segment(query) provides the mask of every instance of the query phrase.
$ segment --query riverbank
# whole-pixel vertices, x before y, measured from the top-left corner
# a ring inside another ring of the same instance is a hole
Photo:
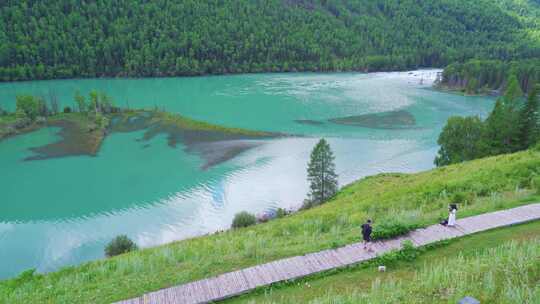
[[[94,261],[48,274],[27,274],[0,283],[0,299],[10,303],[47,302],[69,302],[75,299],[82,303],[105,303],[135,297],[147,292],[278,259],[341,246],[358,241],[358,226],[368,218],[374,219],[376,234],[392,235],[438,222],[446,213],[446,207],[450,201],[459,201],[461,217],[523,205],[537,200],[538,182],[535,178],[540,172],[540,151],[531,150],[523,152],[481,159],[414,174],[383,174],[362,179],[343,188],[333,200],[321,206],[251,227],[176,242],[162,246],[145,249],[105,260]]]
[[[502,89],[496,89],[482,88],[475,92],[468,92],[465,86],[454,86],[446,85],[439,83],[433,84],[434,89],[441,92],[459,95],[462,96],[485,96],[498,97],[502,95]]]
[[[0,115],[0,141],[4,139],[18,135],[24,134],[41,128],[44,121],[35,122],[25,121],[19,121],[14,113]]]
[[[471,60],[461,63],[453,63],[445,67],[440,77],[434,86],[445,91],[456,92],[470,96],[481,95],[500,96],[506,87],[508,79],[511,74],[515,74],[518,79],[521,90],[526,94],[531,91],[533,87],[540,79],[540,60],[536,58],[510,61],[492,60]]]
[[[168,133],[156,133],[152,139],[144,140],[147,130],[108,133],[96,157],[86,155],[31,161],[22,160],[34,156],[30,149],[60,140],[58,127],[46,128],[1,142],[2,157],[1,166],[9,175],[4,175],[3,183],[11,185],[5,200],[12,202],[2,208],[0,230],[4,227],[2,259],[13,262],[0,267],[0,278],[14,277],[25,269],[35,267],[38,272],[56,271],[60,268],[102,258],[104,245],[118,234],[126,234],[142,247],[151,247],[227,229],[236,213],[244,210],[259,215],[270,214],[279,208],[289,209],[301,204],[308,188],[305,175],[310,150],[320,137],[328,138],[336,157],[336,166],[340,185],[348,184],[362,177],[383,172],[418,172],[432,168],[436,150],[436,137],[449,115],[482,114],[492,107],[490,100],[473,102],[480,99],[441,94],[427,88],[427,81],[419,86],[419,79],[434,79],[436,70],[409,73],[248,75],[229,77],[217,77],[123,80],[91,80],[17,83],[1,87],[5,97],[2,102],[5,109],[15,112],[17,95],[43,96],[49,104],[49,91],[56,92],[60,109],[67,107],[80,112],[74,97],[78,89],[88,105],[90,91],[106,92],[115,105],[124,109],[157,109],[215,125],[282,134],[304,135],[272,138],[242,136],[238,139],[231,139],[193,142],[187,146],[179,138],[174,149],[170,146]],[[394,129],[377,129],[370,119],[367,127],[332,123],[327,119],[391,111],[395,108],[404,108],[416,118],[416,126]],[[295,122],[298,118],[325,122],[321,125],[308,125]],[[42,252],[61,252],[42,256]],[[85,112],[92,111],[87,105]]]

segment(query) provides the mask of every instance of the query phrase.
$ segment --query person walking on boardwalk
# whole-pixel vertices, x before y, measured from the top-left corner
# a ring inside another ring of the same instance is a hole
[[[362,235],[363,239],[364,249],[368,251],[372,251],[370,243],[371,241],[372,226],[371,225],[372,222],[369,218],[366,223],[365,223],[361,226],[362,230]]]
[[[455,204],[450,204],[449,209],[449,214],[447,226],[452,227],[453,227],[456,225],[456,221],[457,205]]]

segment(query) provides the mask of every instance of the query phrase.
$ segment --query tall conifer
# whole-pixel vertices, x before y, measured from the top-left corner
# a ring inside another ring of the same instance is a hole
[[[486,135],[487,145],[489,146],[490,154],[495,155],[505,153],[511,153],[519,150],[521,147],[519,136],[520,132],[520,121],[519,99],[523,94],[520,87],[519,82],[515,74],[512,74],[509,78],[507,87],[504,96],[498,99],[492,112],[486,121]]]
[[[540,110],[539,105],[538,94],[540,90],[540,84],[536,84],[530,92],[528,96],[527,101],[521,112],[520,124],[520,139],[523,150],[531,146],[535,144],[540,138]]]
[[[325,139],[321,139],[314,148],[311,153],[310,161],[307,168],[308,176],[308,180],[310,183],[310,189],[308,201],[308,207],[320,204],[326,201],[333,196],[334,196],[338,188],[337,174],[335,172],[334,156],[329,145]]]

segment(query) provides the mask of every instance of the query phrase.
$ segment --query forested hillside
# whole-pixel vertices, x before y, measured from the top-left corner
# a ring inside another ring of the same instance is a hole
[[[93,1],[71,0],[57,0],[43,1],[22,0],[18,1],[2,1],[0,5],[0,79],[6,81],[13,80],[105,76],[156,76],[273,71],[390,70],[431,66],[442,66],[455,61],[462,61],[475,57],[506,60],[517,58],[540,57],[539,4],[538,0],[441,0],[437,1],[393,0],[243,0],[233,1],[101,0]]]

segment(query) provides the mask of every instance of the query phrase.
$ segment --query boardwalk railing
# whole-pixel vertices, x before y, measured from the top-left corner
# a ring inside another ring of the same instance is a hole
[[[291,257],[227,273],[213,277],[176,286],[149,293],[138,298],[117,302],[123,304],[165,304],[180,303],[185,304],[206,303],[221,300],[245,293],[256,288],[278,282],[299,278],[327,270],[343,267],[366,261],[394,249],[400,249],[402,241],[409,240],[417,247],[443,240],[450,239],[478,232],[540,219],[540,204],[532,204],[511,209],[503,210],[465,218],[458,220],[456,227],[446,227],[438,224],[413,231],[406,235],[395,239],[372,243],[373,252],[364,251],[362,243],[354,243],[341,248],[325,250],[300,256]]]

